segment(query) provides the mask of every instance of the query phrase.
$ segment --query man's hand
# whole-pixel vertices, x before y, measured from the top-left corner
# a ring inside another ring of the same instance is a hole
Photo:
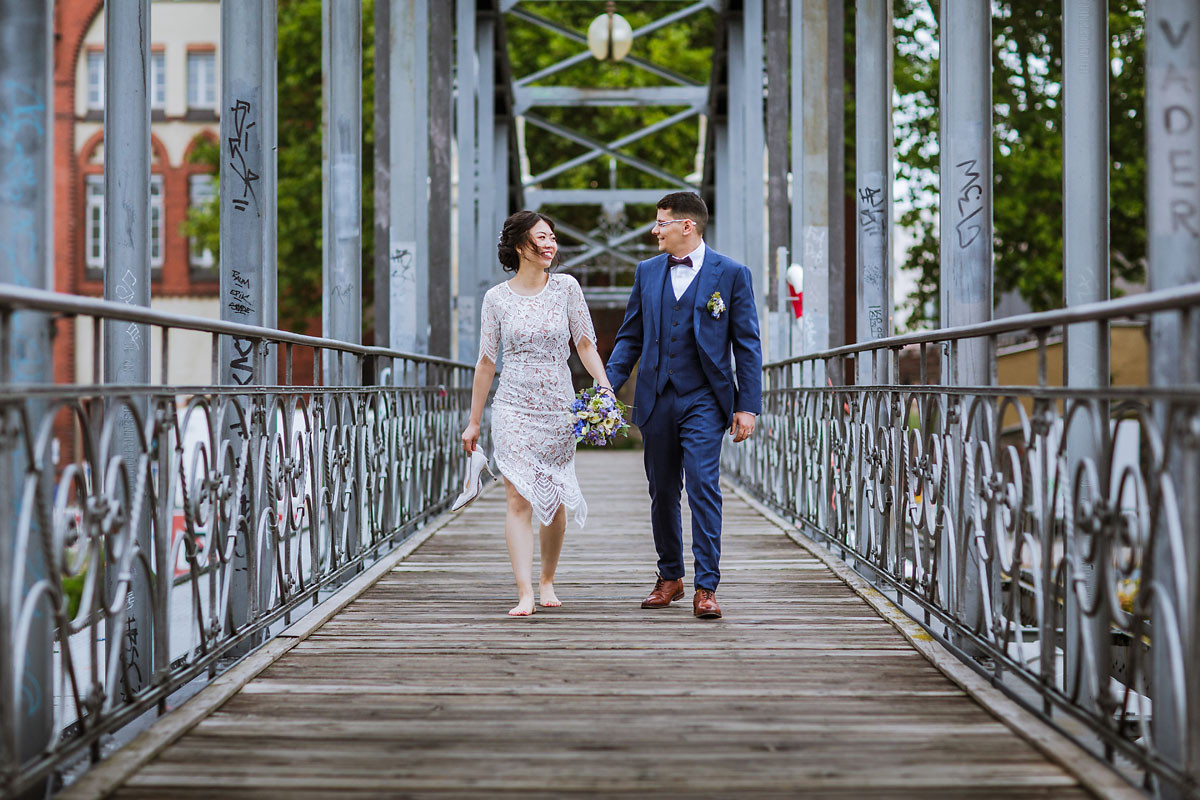
[[[751,436],[755,428],[756,419],[755,415],[745,412],[734,412],[730,433],[735,443],[742,442]]]

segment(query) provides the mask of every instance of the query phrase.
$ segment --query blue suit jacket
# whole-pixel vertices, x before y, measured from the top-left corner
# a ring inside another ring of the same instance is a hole
[[[696,277],[697,287],[693,324],[703,370],[717,398],[728,426],[735,411],[761,413],[761,344],[750,269],[707,246],[704,262]],[[638,264],[633,287],[606,371],[615,389],[620,389],[640,359],[641,374],[636,387],[632,422],[640,427],[648,419],[656,401],[656,373],[652,372],[659,365],[662,297],[663,291],[671,291],[665,252]],[[719,292],[727,307],[718,320],[706,308],[714,292]]]

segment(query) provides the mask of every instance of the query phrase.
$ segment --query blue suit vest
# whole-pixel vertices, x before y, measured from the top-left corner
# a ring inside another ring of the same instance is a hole
[[[662,306],[660,318],[663,322],[662,343],[659,353],[658,375],[656,394],[661,395],[669,382],[679,394],[685,394],[708,384],[708,379],[703,370],[693,324],[695,311],[697,286],[700,282],[698,273],[681,297],[676,300],[668,268],[662,296]]]

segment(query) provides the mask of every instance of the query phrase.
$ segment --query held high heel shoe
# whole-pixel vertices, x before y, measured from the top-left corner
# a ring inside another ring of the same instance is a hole
[[[481,472],[486,469],[490,476],[495,477],[490,468],[487,457],[482,450],[477,447],[471,454],[462,493],[458,497],[450,510],[454,512],[463,509],[478,497],[482,488]]]

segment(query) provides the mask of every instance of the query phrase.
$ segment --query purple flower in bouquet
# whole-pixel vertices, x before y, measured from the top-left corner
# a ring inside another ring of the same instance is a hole
[[[627,419],[627,407],[613,396],[610,391],[593,386],[580,391],[570,405],[569,409],[574,418],[573,430],[577,443],[585,442],[597,446],[605,446],[618,435],[624,435],[629,427]]]

